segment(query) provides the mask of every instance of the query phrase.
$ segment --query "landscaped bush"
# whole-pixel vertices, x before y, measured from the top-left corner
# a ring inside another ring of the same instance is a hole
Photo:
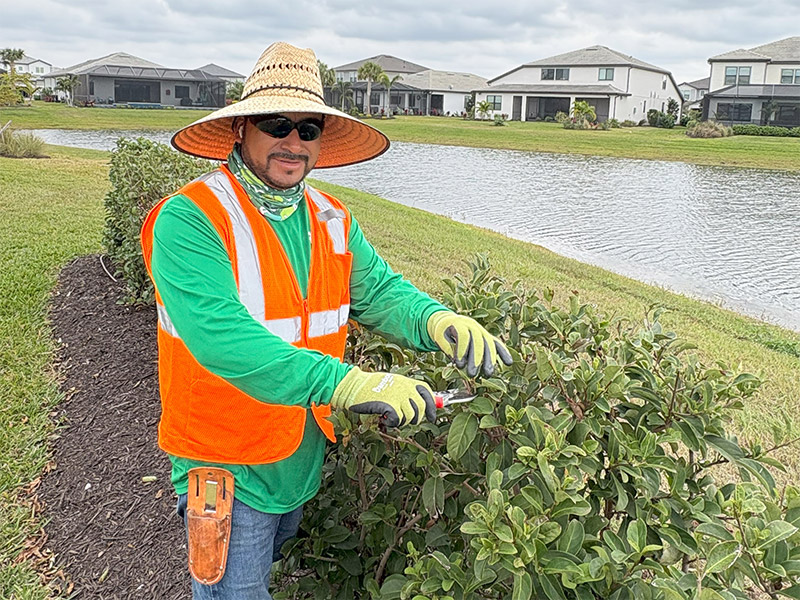
[[[732,125],[733,134],[738,135],[765,136],[788,137],[800,137],[800,127],[790,128],[774,126],[766,126],[751,124]]]
[[[561,111],[557,111],[555,115],[555,121],[558,123],[562,124],[569,120],[569,115],[565,112]]]
[[[695,138],[714,138],[727,137],[733,135],[733,131],[731,127],[725,126],[724,124],[713,121],[700,121],[691,126],[687,127],[686,134],[687,136]]]
[[[651,109],[647,111],[646,119],[649,125],[653,127],[656,127],[658,116],[662,113],[656,109]]]
[[[30,133],[14,131],[10,128],[6,128],[0,135],[0,156],[15,158],[42,158],[47,156],[44,153],[45,143],[42,139]]]
[[[494,125],[497,126],[503,126],[506,124],[506,120],[505,115],[497,114],[495,114],[493,118]]]
[[[800,534],[800,491],[792,486],[778,490],[765,465],[780,466],[758,445],[743,445],[726,430],[730,417],[761,384],[754,376],[720,364],[705,365],[690,353],[692,346],[661,327],[656,309],[640,324],[604,316],[572,295],[566,308],[554,305],[552,292],[539,293],[493,277],[484,258],[479,258],[468,276],[449,281],[444,303],[481,321],[491,332],[505,335],[515,363],[488,379],[471,380],[453,368],[440,353],[417,356],[370,334],[352,331],[347,360],[370,370],[391,370],[425,379],[437,390],[458,387],[477,395],[475,401],[442,411],[437,423],[387,431],[374,418],[360,418],[344,411],[334,414],[340,442],[328,449],[321,491],[306,507],[300,538],[286,545],[288,556],[277,575],[278,599],[484,600],[488,599],[613,600],[746,600],[745,588],[755,588],[771,597],[800,598]],[[726,462],[742,481],[718,481],[712,473]]]
[[[673,128],[676,120],[674,116],[655,109],[650,109],[647,113],[647,121],[650,126],[662,128]]]
[[[691,117],[687,114],[682,114],[680,120],[679,125],[685,127],[686,127],[691,119]]]
[[[620,128],[621,126],[619,120],[615,118],[611,118],[606,121],[606,123],[608,123],[610,128]]]
[[[112,188],[105,198],[106,217],[104,235],[104,245],[116,268],[116,274],[124,279],[127,289],[126,302],[150,303],[154,301],[152,284],[147,275],[143,262],[140,241],[140,230],[147,212],[162,198],[177,191],[181,186],[215,167],[213,162],[193,158],[185,154],[176,152],[168,146],[142,138],[134,139],[121,138],[112,154],[109,176]]]
[[[631,120],[627,119],[621,122],[621,127],[636,127],[637,123]]]

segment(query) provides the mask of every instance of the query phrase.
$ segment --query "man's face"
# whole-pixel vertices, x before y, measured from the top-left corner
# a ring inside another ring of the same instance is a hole
[[[317,161],[321,146],[321,137],[310,141],[300,140],[297,129],[293,129],[288,136],[281,138],[273,137],[257,128],[254,124],[259,118],[243,118],[234,125],[236,140],[241,143],[242,157],[247,166],[265,183],[276,189],[287,189],[299,183],[313,168]],[[305,119],[321,119],[322,115],[311,113],[288,113],[281,115],[296,123]],[[239,127],[243,127],[241,137]]]

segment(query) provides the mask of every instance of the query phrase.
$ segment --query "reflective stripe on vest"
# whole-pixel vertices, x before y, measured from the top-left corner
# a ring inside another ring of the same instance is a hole
[[[228,179],[221,171],[213,171],[196,180],[203,183],[214,193],[229,216],[232,225],[238,265],[239,297],[249,314],[273,334],[290,344],[302,340],[302,321],[300,317],[266,320],[264,313],[265,305],[261,272],[254,234]],[[311,197],[320,210],[317,214],[318,218],[325,223],[337,254],[344,254],[346,250],[344,230],[344,212],[332,206],[330,202],[316,190],[308,186]],[[348,323],[350,304],[345,304],[336,309],[309,313],[309,338],[333,334]],[[180,339],[176,329],[163,306],[158,304],[158,320],[163,330],[171,336]]]

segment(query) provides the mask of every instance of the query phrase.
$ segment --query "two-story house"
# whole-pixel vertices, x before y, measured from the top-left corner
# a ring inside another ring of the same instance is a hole
[[[710,77],[701,79],[690,82],[683,82],[678,86],[683,98],[683,112],[693,109],[701,108],[701,102],[703,98],[709,91],[709,87]]]
[[[45,86],[45,79],[53,68],[51,64],[43,60],[24,55],[22,59],[15,61],[14,65],[16,73],[22,73],[29,74],[34,85],[40,88]],[[0,63],[6,73],[9,67],[8,63]]]
[[[800,36],[795,36],[748,49],[738,49],[707,59],[711,66],[710,87],[704,107],[703,118],[710,118],[729,124],[755,123],[793,127],[800,126]]]
[[[476,90],[476,106],[483,101],[488,101],[492,108],[489,115],[506,114],[513,120],[533,121],[555,116],[557,112],[569,113],[575,101],[586,101],[594,107],[599,121],[610,119],[638,121],[645,118],[649,109],[666,110],[670,97],[681,104],[682,96],[674,79],[669,71],[600,45],[596,45],[524,64],[490,80],[486,87]]]

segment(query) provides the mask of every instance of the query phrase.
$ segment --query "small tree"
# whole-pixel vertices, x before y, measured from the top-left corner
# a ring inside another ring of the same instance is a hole
[[[489,113],[492,109],[492,104],[488,100],[484,100],[477,103],[476,108],[476,112],[480,117],[482,121],[487,118]]]
[[[226,88],[226,98],[235,101],[239,101],[242,95],[244,83],[241,81],[236,81],[227,83]]]
[[[16,76],[16,70],[15,63],[18,61],[23,59],[25,54],[23,49],[5,48],[0,51],[0,62],[7,64],[9,67],[9,72],[12,82]]]
[[[670,97],[667,103],[667,107],[666,114],[671,116],[677,120],[679,109],[679,105],[677,101]]]
[[[586,101],[576,101],[573,107],[572,114],[574,122],[580,122],[587,121],[592,123],[596,121],[596,113],[595,108]]]
[[[381,75],[385,74],[382,68],[378,64],[371,61],[367,61],[358,69],[357,73],[358,79],[367,81],[367,87],[366,94],[363,105],[363,110],[366,115],[370,115],[371,91],[372,83],[380,80]]]
[[[402,79],[402,75],[397,75],[391,78],[384,72],[380,77],[379,82],[386,88],[385,112],[388,116],[392,117],[391,110],[391,89],[393,85]]]
[[[67,94],[69,106],[73,106],[73,101],[74,91],[80,84],[78,76],[74,74],[68,74],[57,79],[56,84],[56,90],[63,91]]]
[[[340,81],[336,83],[334,90],[335,89],[339,95],[341,104],[341,109],[344,113],[346,110],[346,104],[349,99],[351,105],[353,103],[352,96],[352,83],[348,81]]]

